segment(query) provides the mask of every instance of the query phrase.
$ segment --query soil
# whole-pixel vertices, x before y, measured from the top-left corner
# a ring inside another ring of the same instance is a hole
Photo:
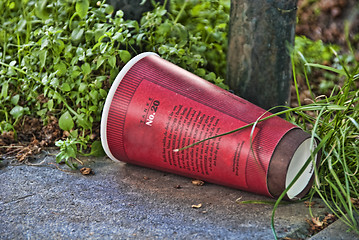
[[[339,45],[343,48],[348,48],[347,44],[347,40],[351,42],[353,50],[356,49],[356,60],[359,61],[359,5],[356,0],[298,0],[298,21],[296,31],[296,35],[303,35],[312,40],[321,40],[326,43],[331,43]],[[54,147],[54,142],[62,138],[65,138],[68,133],[64,132],[59,128],[57,119],[50,115],[45,123],[41,120],[30,117],[25,117],[15,128],[16,132],[5,132],[0,135],[0,161],[3,156],[10,156],[15,157],[19,161],[26,161],[34,155],[40,153],[43,148],[50,147]],[[300,96],[302,102],[311,97],[304,79],[299,77],[298,80],[301,93]],[[296,99],[295,88],[292,86],[292,106],[296,106]],[[318,72],[313,75],[318,85],[323,73]],[[91,138],[99,139],[99,125],[94,132],[96,136]],[[344,30],[347,25],[349,34],[347,39]]]
[[[343,47],[348,47],[346,43],[348,39],[353,46],[353,49],[359,49],[359,5],[357,0],[298,0],[298,9],[297,13],[298,17],[298,22],[296,28],[296,35],[303,35],[313,40],[321,40],[326,43],[330,43],[339,45]],[[346,26],[348,29],[348,35],[349,39],[346,38],[345,33]]]
[[[351,48],[354,52],[355,60],[359,62],[359,3],[355,0],[299,0],[297,14],[298,18],[296,28],[296,35],[303,36],[315,41],[320,40],[324,43],[338,45],[343,51],[348,52],[349,50],[348,42],[350,42]],[[312,87],[312,92],[315,98],[323,94],[329,96],[331,93],[329,88],[326,93],[318,86],[327,79],[324,75],[324,71],[317,69],[311,69],[313,70],[310,76],[310,83]],[[311,103],[313,98],[307,86],[304,76],[297,75],[297,79],[300,96],[300,100],[302,104],[306,104]],[[298,103],[295,88],[292,84],[291,91],[291,107],[297,107]],[[336,84],[340,85],[343,79],[336,79]],[[331,65],[331,62],[324,62],[319,64]],[[359,83],[356,84],[359,88]]]
[[[47,123],[43,123],[43,121],[37,118],[25,116],[22,121],[15,126],[15,131],[7,132],[3,132],[0,136],[0,161],[2,156],[11,156],[15,157],[18,161],[22,162],[27,160],[33,156],[40,153],[43,148],[48,147],[53,147],[56,141],[60,139],[63,135],[63,133],[59,127],[57,119],[53,116],[48,116]]]

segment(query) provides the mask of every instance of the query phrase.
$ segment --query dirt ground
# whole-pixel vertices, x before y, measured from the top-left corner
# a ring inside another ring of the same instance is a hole
[[[359,3],[355,0],[299,0],[298,5],[297,16],[296,35],[300,36],[304,36],[312,40],[320,40],[324,43],[338,45],[344,53],[349,51],[348,41],[350,42],[353,52],[354,50],[355,60],[359,62]],[[329,81],[322,71],[314,68],[309,78],[312,89],[311,89],[315,97],[325,94],[326,95],[330,95],[331,89],[330,87],[325,93],[319,86],[325,81]],[[304,76],[297,75],[297,79],[301,103],[307,103],[311,102],[312,97],[305,80]],[[294,107],[298,106],[296,92],[294,84],[291,89],[291,106]],[[335,84],[341,84],[345,79],[335,78]],[[331,65],[331,62],[323,62],[319,64]]]
[[[337,44],[343,47],[347,47],[345,42],[348,40],[352,43],[354,49],[359,49],[359,3],[355,0],[299,0],[298,3],[298,12],[297,10],[298,20],[296,31],[296,35],[303,35],[313,40],[321,40],[326,43],[330,43]],[[346,23],[349,31],[349,39],[346,39],[345,33]]]

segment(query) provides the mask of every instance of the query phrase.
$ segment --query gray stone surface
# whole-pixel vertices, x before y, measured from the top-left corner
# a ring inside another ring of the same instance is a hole
[[[273,239],[270,224],[272,205],[264,204],[237,204],[235,199],[248,200],[272,200],[265,197],[208,183],[202,186],[196,186],[191,183],[191,179],[118,162],[113,162],[107,158],[83,159],[85,165],[91,167],[95,174],[87,176],[76,173],[63,172],[48,164],[54,162],[54,156],[48,154],[38,161],[43,161],[43,166],[15,166],[5,161],[0,164],[0,239]],[[276,230],[280,237],[290,236],[296,238],[305,236],[307,227],[306,219],[311,218],[304,202],[280,206],[276,213]],[[326,211],[322,204],[316,204],[312,211],[319,216]],[[200,209],[191,208],[197,204],[203,204]]]

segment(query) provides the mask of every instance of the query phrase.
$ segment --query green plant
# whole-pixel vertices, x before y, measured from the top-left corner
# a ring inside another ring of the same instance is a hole
[[[154,51],[160,54],[164,58],[189,71],[212,82],[221,87],[226,89],[228,88],[224,83],[226,64],[227,37],[229,16],[229,1],[221,0],[206,2],[195,0],[179,1],[171,1],[171,10],[169,13],[165,7],[167,3],[166,0],[163,6],[157,5],[153,11],[145,13],[140,22],[140,27],[138,32],[134,37],[141,51]]]
[[[226,54],[228,46],[227,38],[229,27],[229,21],[230,1],[228,0],[205,1],[193,0],[180,0],[176,1],[172,1],[172,12],[177,15],[175,22],[181,23],[187,30],[189,34],[198,39],[201,43],[197,45],[192,43],[192,51],[196,52],[202,56],[203,56],[207,64],[207,68],[211,69],[215,73],[222,78],[225,78],[226,74]]]
[[[331,45],[324,44],[321,40],[313,41],[309,39],[304,36],[295,36],[295,45],[292,51],[292,62],[293,66],[296,70],[296,74],[298,77],[303,76],[306,78],[309,76],[317,75],[316,77],[319,82],[312,82],[310,86],[308,81],[306,83],[307,87],[314,90],[320,94],[325,94],[332,89],[334,85],[338,83],[338,79],[335,75],[330,72],[326,72],[320,71],[305,64],[308,63],[318,62],[321,64],[326,65],[330,65],[335,59],[332,53],[332,49],[339,51],[339,46]]]
[[[331,50],[334,55],[338,64],[334,64],[336,68],[321,64],[307,63],[306,66],[321,69],[329,72],[338,79],[344,77],[345,81],[340,85],[335,85],[332,90],[330,96],[323,96],[314,100],[312,104],[302,106],[298,97],[299,107],[294,109],[290,109],[292,114],[287,114],[287,119],[307,130],[311,132],[313,138],[319,139],[320,143],[317,149],[322,151],[322,160],[319,169],[315,169],[315,182],[309,196],[310,200],[315,195],[319,195],[320,197],[335,215],[339,218],[353,231],[359,234],[359,226],[355,218],[359,213],[358,207],[355,203],[359,198],[359,176],[358,172],[359,168],[358,148],[359,144],[359,63],[354,61],[346,61],[353,53],[346,55],[339,56],[333,48]],[[274,208],[273,217],[275,210],[281,199],[280,198]],[[272,227],[274,230],[274,218],[272,218]],[[296,88],[297,96],[300,89]],[[315,107],[322,106],[316,110]],[[309,82],[306,74],[306,81]]]
[[[0,78],[2,85],[0,103],[2,107],[1,118],[1,132],[13,129],[23,115],[36,115],[46,122],[46,118],[51,115],[58,116],[60,128],[65,131],[78,129],[80,133],[74,142],[81,145],[91,145],[91,136],[94,122],[99,122],[104,101],[108,87],[118,72],[117,66],[123,66],[131,57],[127,41],[131,36],[130,32],[136,25],[134,21],[124,21],[122,11],[118,12],[112,19],[113,8],[100,2],[78,1],[33,1],[19,0],[1,2],[9,8],[2,8],[2,12],[0,32],[0,43],[3,50],[0,54],[1,73]],[[69,158],[64,158],[66,162]]]
[[[59,125],[69,139],[59,141],[60,152],[68,152],[58,156],[58,162],[61,158],[67,163],[73,156],[71,148],[78,154],[88,152],[93,153],[90,148],[97,139],[93,137],[98,130],[102,110],[108,89],[119,71],[131,57],[143,51],[155,51],[165,58],[225,88],[220,73],[214,73],[208,63],[214,61],[203,52],[212,52],[211,57],[219,55],[213,52],[218,51],[224,60],[225,43],[222,48],[227,27],[225,23],[215,29],[199,31],[194,28],[201,19],[198,12],[192,16],[192,27],[185,27],[180,20],[191,9],[186,9],[176,12],[181,3],[173,0],[173,12],[168,12],[164,6],[156,5],[152,11],[145,14],[140,22],[123,19],[123,12],[120,10],[114,13],[114,9],[104,2],[87,0],[77,1],[58,0],[54,1],[40,0],[1,0],[1,5],[6,7],[0,9],[0,45],[2,50],[0,54],[0,80],[2,88],[0,94],[0,131],[15,131],[15,126],[21,124],[21,119],[26,115],[31,115],[42,119],[45,124],[50,116],[55,116],[59,121]],[[191,1],[186,5],[209,12],[217,9],[216,17],[223,13],[222,1],[215,1],[215,6],[206,4],[202,6],[199,1]],[[212,19],[213,26],[229,17],[225,15],[218,20]],[[212,42],[213,35],[217,38],[216,48]],[[76,136],[71,133],[77,132]]]

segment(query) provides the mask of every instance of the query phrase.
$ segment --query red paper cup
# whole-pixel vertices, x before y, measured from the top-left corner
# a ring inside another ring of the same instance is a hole
[[[255,125],[225,136],[218,137],[181,151],[176,150],[198,141],[242,127],[270,115],[264,110],[161,58],[153,53],[142,53],[129,61],[119,73],[108,94],[103,111],[101,125],[101,140],[105,151],[110,158],[116,161],[122,161],[240,189],[276,198],[284,191],[307,161],[317,143],[311,139],[310,135],[294,125],[278,117],[272,117]],[[316,155],[299,178],[286,194],[286,199],[295,199],[304,196],[312,186],[314,163],[319,163],[319,156]]]

